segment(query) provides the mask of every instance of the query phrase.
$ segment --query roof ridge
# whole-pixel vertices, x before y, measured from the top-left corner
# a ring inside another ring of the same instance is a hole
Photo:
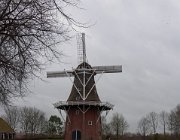
[[[4,119],[0,117],[0,132],[14,132],[14,131],[11,127]]]

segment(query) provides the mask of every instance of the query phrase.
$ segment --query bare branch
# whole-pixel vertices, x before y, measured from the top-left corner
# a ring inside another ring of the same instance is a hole
[[[67,13],[65,13],[63,8],[64,4],[71,6],[75,6],[78,4],[78,0],[59,0],[61,1],[53,0],[1,0],[0,5],[0,103],[4,104],[8,104],[11,98],[15,96],[24,96],[27,89],[26,84],[31,77],[36,76],[36,72],[40,71],[42,68],[42,63],[37,60],[44,59],[51,61],[55,58],[59,60],[59,59],[62,54],[63,53],[59,52],[58,46],[60,43],[68,41],[71,38],[69,34],[69,27],[74,28],[70,25],[81,26],[85,26],[74,19]],[[64,22],[57,19],[57,14],[60,15],[60,18],[64,19]]]

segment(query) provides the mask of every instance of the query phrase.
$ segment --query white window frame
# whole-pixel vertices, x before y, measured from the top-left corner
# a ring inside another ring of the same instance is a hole
[[[88,121],[88,125],[93,125],[93,122],[92,121]]]

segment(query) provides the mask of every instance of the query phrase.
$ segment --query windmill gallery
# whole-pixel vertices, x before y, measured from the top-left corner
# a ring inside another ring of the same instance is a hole
[[[122,66],[118,65],[112,66],[93,66],[93,67],[87,63],[85,43],[85,35],[86,34],[82,33],[79,38],[79,46],[78,44],[80,63],[76,69],[60,71],[58,72],[47,72],[47,78],[64,77],[69,77],[73,84],[71,92],[67,101],[60,101],[54,104],[55,108],[57,108],[61,114],[62,109],[66,113],[65,132],[64,140],[102,140],[101,119],[101,113],[104,111],[108,111],[112,109],[113,105],[107,102],[102,102],[99,97],[97,93],[96,87],[96,83],[94,77],[94,76],[98,74],[109,73],[117,73],[122,72]],[[74,81],[71,80],[71,77],[74,77]]]

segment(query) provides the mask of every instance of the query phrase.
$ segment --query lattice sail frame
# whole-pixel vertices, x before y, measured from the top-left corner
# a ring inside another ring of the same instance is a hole
[[[77,41],[77,48],[78,60],[78,64],[80,64],[84,62],[87,62],[86,52],[85,39],[85,33],[79,33],[79,35],[78,33],[76,37]]]

